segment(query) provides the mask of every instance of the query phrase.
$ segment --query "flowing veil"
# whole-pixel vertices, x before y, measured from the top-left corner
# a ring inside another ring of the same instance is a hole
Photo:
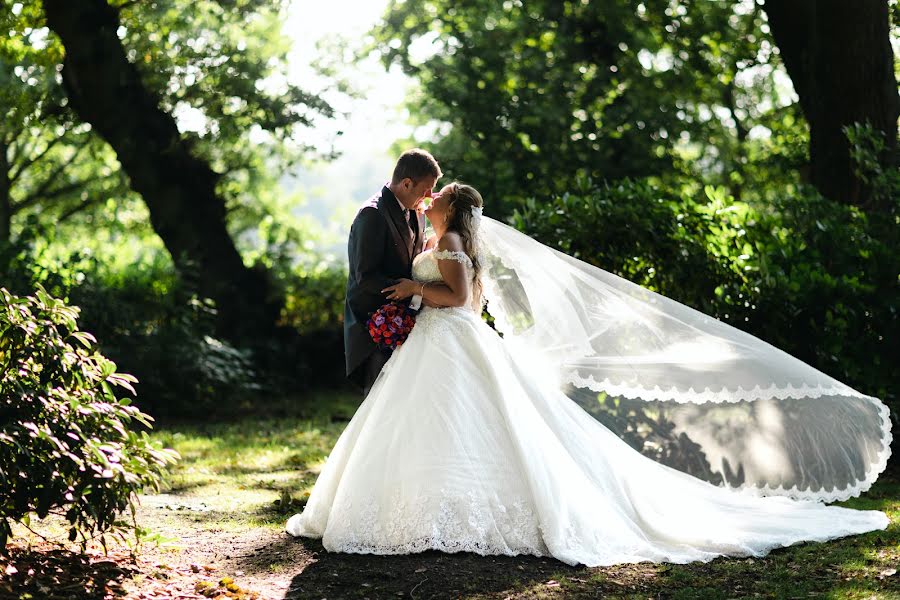
[[[876,398],[864,395],[765,342],[720,321],[548,247],[495,220],[483,216],[478,230],[486,307],[503,337],[542,355],[541,359],[559,375],[559,384],[566,394],[644,454],[709,481],[757,494],[790,496],[799,499],[826,501],[843,500],[866,491],[884,469],[890,453],[891,433],[888,407]]]

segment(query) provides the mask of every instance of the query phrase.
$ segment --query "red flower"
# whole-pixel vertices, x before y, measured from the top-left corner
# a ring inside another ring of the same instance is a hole
[[[371,315],[366,324],[371,338],[379,347],[390,349],[400,347],[407,337],[415,324],[415,314],[404,304],[388,303],[381,307]],[[399,325],[397,322],[399,316]]]

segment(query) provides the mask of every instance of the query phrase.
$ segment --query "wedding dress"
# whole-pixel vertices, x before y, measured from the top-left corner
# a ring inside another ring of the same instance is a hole
[[[393,355],[328,457],[302,514],[292,516],[285,527],[291,535],[321,538],[327,551],[400,555],[429,549],[487,554],[552,556],[567,563],[593,566],[644,561],[683,563],[723,556],[760,556],[775,548],[803,541],[818,541],[885,528],[889,521],[884,513],[829,506],[819,503],[866,490],[883,469],[889,453],[890,431],[885,406],[798,362],[808,373],[767,344],[702,315],[676,312],[671,323],[662,318],[682,306],[556,252],[495,221],[483,217],[480,253],[488,307],[503,338],[471,308],[423,308],[407,341]],[[643,456],[572,399],[580,396],[595,404],[606,397],[641,399],[662,412],[666,402],[696,410],[673,418],[674,427],[712,455],[740,469],[715,485]],[[441,281],[438,260],[456,260],[472,268],[466,254],[428,250],[415,258],[412,274],[417,281]],[[815,414],[802,400],[819,401],[820,411],[835,413],[799,426]],[[760,378],[785,377],[762,386]],[[686,317],[712,321],[702,326]],[[642,313],[646,305],[661,313]]]

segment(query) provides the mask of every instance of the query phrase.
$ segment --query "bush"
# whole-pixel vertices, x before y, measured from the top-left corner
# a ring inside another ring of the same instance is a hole
[[[235,347],[215,335],[215,311],[210,301],[200,299],[181,284],[167,255],[163,252],[146,252],[139,261],[122,265],[105,256],[102,260],[89,252],[54,252],[52,248],[57,242],[52,231],[27,227],[14,243],[0,249],[0,269],[6,273],[5,283],[13,293],[26,294],[40,286],[70,304],[80,306],[80,325],[101,340],[101,351],[141,381],[140,407],[159,417],[175,417],[209,415],[212,409],[225,413],[259,392],[259,379],[251,350]]]
[[[344,385],[342,323],[346,271],[342,266],[317,255],[293,237],[297,232],[279,226],[279,235],[265,234],[263,249],[250,258],[267,267],[276,288],[286,300],[276,336],[239,345],[218,337],[214,304],[191,289],[192,273],[178,274],[165,248],[151,241],[121,239],[97,250],[31,221],[20,230],[11,244],[0,244],[0,272],[4,273],[3,283],[12,293],[30,294],[38,285],[81,310],[80,325],[101,340],[100,351],[142,382],[136,404],[159,419],[204,418],[226,418],[273,404],[272,400],[286,395],[294,398],[314,387]]]
[[[237,347],[217,337],[215,331],[215,311],[212,303],[189,292],[170,274],[152,266],[134,268],[111,277],[103,277],[98,269],[88,275],[83,283],[70,291],[70,301],[82,308],[82,323],[102,340],[102,349],[127,371],[136,375],[141,382],[141,392],[137,400],[139,406],[159,417],[194,417],[229,410],[258,393],[260,380],[251,350]]]
[[[719,318],[728,318],[713,290],[722,285],[743,287],[751,283],[743,264],[744,236],[754,216],[746,205],[736,204],[719,189],[707,187],[698,202],[690,192],[677,193],[645,180],[622,180],[612,183],[596,184],[586,177],[576,180],[573,191],[544,201],[530,200],[513,214],[514,226],[535,238],[561,251]]]
[[[5,547],[13,520],[26,523],[33,512],[41,519],[51,513],[62,515],[70,524],[69,539],[84,544],[97,534],[105,545],[105,532],[121,537],[134,523],[135,494],[144,488],[158,489],[165,467],[178,458],[174,451],[154,449],[146,433],[132,430],[132,425],[150,427],[150,417],[114,394],[113,385],[134,394],[132,376],[116,372],[116,365],[97,352],[93,336],[77,329],[78,308],[69,307],[40,288],[33,297],[17,297],[0,287],[0,548]],[[118,519],[124,511],[131,511],[131,524]]]

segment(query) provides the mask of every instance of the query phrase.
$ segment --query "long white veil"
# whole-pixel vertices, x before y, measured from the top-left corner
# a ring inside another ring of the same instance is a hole
[[[890,453],[891,433],[888,407],[876,398],[864,395],[767,343],[722,322],[550,248],[497,221],[484,217],[480,223],[480,252],[485,300],[499,332],[542,356],[559,373],[560,385],[567,395],[642,452],[662,462],[718,484],[755,493],[824,501],[842,500],[866,491],[884,469]]]

